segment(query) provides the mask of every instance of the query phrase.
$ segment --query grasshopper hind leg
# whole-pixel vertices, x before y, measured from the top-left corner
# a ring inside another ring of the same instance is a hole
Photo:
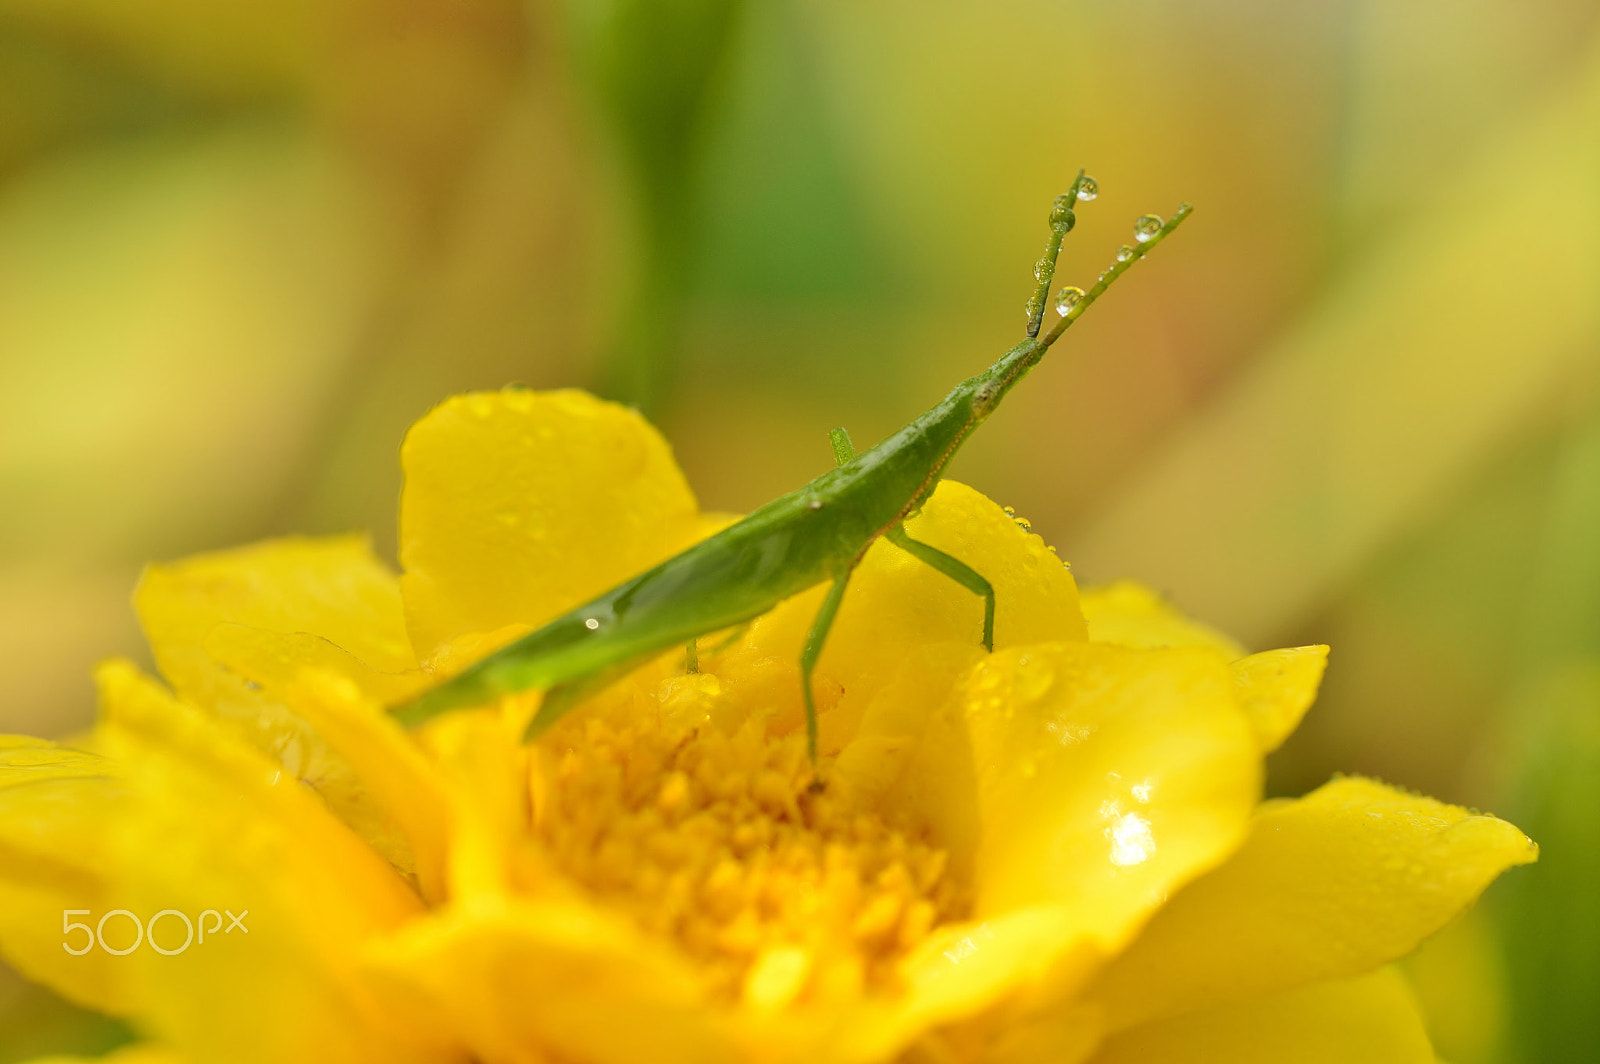
[[[932,546],[910,538],[900,524],[887,533],[891,542],[975,594],[982,596],[985,606],[982,642],[986,651],[992,652],[994,644],[994,622],[996,598],[992,584],[962,561]]]

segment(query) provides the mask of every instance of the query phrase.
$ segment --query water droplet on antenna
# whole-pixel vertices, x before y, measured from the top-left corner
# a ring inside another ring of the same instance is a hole
[[[1135,252],[1133,248],[1127,245],[1122,245],[1118,250],[1116,254],[1116,260],[1119,262],[1126,262],[1134,256]]]
[[[1078,180],[1077,200],[1084,202],[1094,201],[1098,194],[1098,183],[1093,177],[1085,175]]]
[[[1141,243],[1149,240],[1160,232],[1164,224],[1163,218],[1153,214],[1146,214],[1137,219],[1134,226],[1135,238]]]
[[[1055,301],[1055,307],[1058,315],[1065,317],[1083,300],[1085,293],[1082,289],[1074,286],[1068,286],[1062,288],[1057,295]]]

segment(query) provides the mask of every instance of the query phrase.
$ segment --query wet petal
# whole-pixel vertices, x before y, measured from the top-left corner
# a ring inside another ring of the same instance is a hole
[[[539,625],[683,548],[701,532],[696,503],[663,438],[636,412],[577,391],[538,392],[511,390],[456,396],[437,406],[412,427],[401,450],[405,481],[401,505],[400,544],[407,623],[421,657],[456,636],[518,624]]]
[[[975,665],[950,699],[925,724],[896,787],[907,805],[900,811],[952,852],[952,868],[971,883],[975,894],[975,927],[946,929],[943,940],[907,962],[907,978],[947,1001],[946,1012],[970,1009],[1006,990],[1048,980],[1064,993],[1100,959],[1119,950],[1170,892],[1222,861],[1242,840],[1259,790],[1258,742],[1235,701],[1226,665],[1214,651],[1194,649],[1140,651],[1095,644],[1057,643],[1001,651]]]
[[[1136,1027],[1110,1039],[1092,1058],[1091,1064],[1322,1064],[1436,1064],[1420,1013],[1402,977],[1391,969],[1349,980],[1323,983],[1237,1005],[1219,1007]]]
[[[1216,649],[1230,659],[1242,656],[1244,649],[1229,637],[1184,615],[1154,591],[1136,582],[1124,580],[1103,586],[1085,589],[1082,593],[1082,607],[1091,641],[1144,649],[1163,647],[1198,646]]]
[[[1276,749],[1294,730],[1315,699],[1326,666],[1329,649],[1325,644],[1266,651],[1236,660],[1230,666],[1238,699],[1258,737],[1263,755]]]
[[[1225,666],[1209,651],[1185,649],[1138,651],[1088,644],[1054,644],[997,653],[974,669],[958,696],[977,774],[977,802],[985,829],[976,858],[977,911],[990,914],[1039,903],[1071,906],[1087,933],[1108,946],[1119,945],[1133,922],[1166,899],[1167,892],[1223,859],[1241,839],[1261,783],[1255,741],[1233,699]]]
[[[1137,940],[1106,972],[1091,994],[1105,1002],[1112,1029],[1222,1003],[1245,1000],[1323,980],[1358,975],[1406,954],[1464,909],[1505,868],[1535,860],[1536,847],[1511,824],[1361,779],[1337,779],[1302,799],[1268,803],[1257,817],[1248,841],[1230,861],[1174,897]]]

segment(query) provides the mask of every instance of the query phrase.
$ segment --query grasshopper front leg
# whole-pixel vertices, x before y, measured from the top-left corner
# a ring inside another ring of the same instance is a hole
[[[902,525],[897,525],[888,531],[887,538],[894,544],[984,599],[985,609],[982,641],[986,651],[993,652],[993,634],[996,597],[993,587],[984,577],[958,559],[932,546],[910,538]]]
[[[838,611],[850,576],[849,570],[834,581],[813,622],[800,658],[803,699],[806,713],[807,736],[809,757],[814,770],[818,759],[818,727],[812,683],[813,670]]]

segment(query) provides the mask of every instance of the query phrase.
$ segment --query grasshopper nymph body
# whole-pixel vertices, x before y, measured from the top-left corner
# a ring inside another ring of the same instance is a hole
[[[1124,247],[1091,290],[1064,289],[1056,301],[1058,321],[1039,335],[1061,239],[1072,227],[1076,201],[1093,197],[1093,181],[1081,173],[1052,209],[1050,245],[1034,270],[1038,286],[1028,305],[1028,336],[985,370],[955,386],[942,401],[875,446],[857,455],[842,428],[831,434],[837,466],[796,491],[768,503],[732,525],[508,645],[394,712],[400,721],[413,725],[452,708],[481,704],[511,692],[544,690],[544,699],[528,730],[529,738],[543,731],[588,695],[665,649],[753,619],[787,598],[825,581],[832,584],[810,630],[800,661],[810,754],[815,763],[817,729],[810,677],[855,566],[875,541],[883,536],[985,599],[984,646],[993,649],[994,591],[986,580],[962,561],[907,536],[902,525],[927,500],[960,446],[1074,321],[1125,271],[1181,224],[1191,211],[1187,203],[1166,223],[1147,214],[1136,225],[1137,244]]]

